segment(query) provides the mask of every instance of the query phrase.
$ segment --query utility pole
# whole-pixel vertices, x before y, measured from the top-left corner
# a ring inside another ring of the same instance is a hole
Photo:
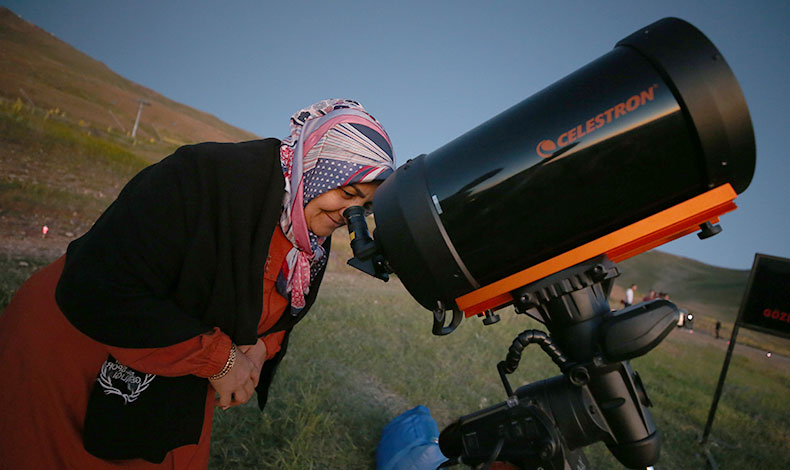
[[[131,136],[133,138],[135,138],[138,127],[139,122],[141,113],[144,106],[150,106],[150,102],[146,101],[142,99],[137,99],[139,100],[136,100],[139,104],[138,110],[135,122],[133,128]]]

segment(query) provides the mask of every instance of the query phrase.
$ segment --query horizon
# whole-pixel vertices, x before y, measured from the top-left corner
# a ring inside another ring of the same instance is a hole
[[[784,207],[790,200],[790,163],[781,157],[783,135],[788,123],[784,79],[790,75],[789,31],[790,4],[752,6],[731,2],[667,2],[661,5],[638,5],[620,0],[586,5],[561,2],[545,7],[506,1],[484,6],[476,2],[399,3],[364,12],[368,3],[273,5],[243,2],[220,6],[209,2],[194,2],[190,8],[147,0],[128,4],[82,1],[68,3],[7,1],[2,3],[16,14],[111,68],[114,72],[174,100],[214,115],[225,122],[267,138],[287,136],[289,116],[300,108],[327,97],[350,97],[358,100],[381,121],[393,140],[398,164],[439,147],[611,50],[616,42],[636,30],[665,16],[679,16],[699,28],[720,50],[739,81],[750,110],[757,147],[757,167],[751,186],[735,200],[740,209],[721,218],[723,233],[702,243],[693,234],[657,248],[661,251],[719,267],[749,271],[756,252],[790,259],[790,224]],[[349,16],[345,10],[362,13]]]

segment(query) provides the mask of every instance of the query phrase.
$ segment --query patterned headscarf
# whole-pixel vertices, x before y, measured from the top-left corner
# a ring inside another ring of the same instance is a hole
[[[321,246],[325,239],[317,236],[308,230],[304,215],[304,208],[314,198],[330,190],[351,184],[382,181],[394,171],[394,159],[391,142],[383,128],[357,101],[342,99],[329,99],[317,103],[294,114],[291,119],[291,134],[281,142],[280,155],[286,190],[280,223],[284,234],[294,246],[287,255],[276,284],[278,292],[287,298],[290,293],[292,313],[297,314],[305,305],[305,299],[311,282],[326,263],[326,256]]]

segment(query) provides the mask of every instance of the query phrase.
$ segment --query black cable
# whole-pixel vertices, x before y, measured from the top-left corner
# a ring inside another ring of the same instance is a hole
[[[514,372],[517,368],[521,358],[521,354],[525,347],[533,343],[537,343],[552,360],[556,364],[562,369],[568,361],[568,360],[553,341],[547,333],[539,330],[526,330],[514,339],[504,362],[504,371],[509,374]]]

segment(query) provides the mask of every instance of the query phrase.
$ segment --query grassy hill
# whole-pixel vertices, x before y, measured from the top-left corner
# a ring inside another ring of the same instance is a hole
[[[104,65],[36,26],[25,21],[6,8],[0,7],[0,161],[0,244],[3,252],[25,253],[49,258],[63,252],[67,241],[84,232],[116,195],[125,182],[143,167],[164,157],[183,144],[207,141],[241,141],[255,138],[254,134],[230,125],[209,114],[174,101],[117,74]],[[131,135],[139,105],[139,99],[150,103],[143,110],[135,139]],[[51,229],[46,241],[41,239],[41,230],[45,224]]]
[[[56,110],[99,131],[119,131],[124,134],[131,132],[139,106],[139,99],[151,104],[143,109],[137,136],[141,140],[163,142],[175,145],[205,141],[237,141],[255,138],[254,134],[232,126],[209,114],[174,101],[117,74],[102,63],[91,58],[45,31],[25,21],[8,9],[0,7],[0,62],[4,65],[0,71],[0,96],[10,100],[20,98],[27,104],[46,110]]]
[[[670,300],[694,315],[694,331],[714,335],[716,321],[722,322],[721,336],[729,338],[741,304],[749,276],[749,270],[736,270],[712,266],[690,259],[662,252],[656,249],[618,263],[623,273],[617,280],[611,296],[611,306],[618,308],[624,296],[624,290],[634,282],[638,285],[637,298],[641,299],[650,289],[670,294]],[[738,343],[785,355],[790,355],[790,343],[785,339],[741,328],[737,339]]]
[[[697,261],[654,250],[620,263],[623,273],[617,282],[624,287],[636,282],[640,296],[646,295],[649,289],[669,293],[672,300],[692,311],[725,321],[734,321],[747,283],[749,270],[736,270],[711,266]]]

